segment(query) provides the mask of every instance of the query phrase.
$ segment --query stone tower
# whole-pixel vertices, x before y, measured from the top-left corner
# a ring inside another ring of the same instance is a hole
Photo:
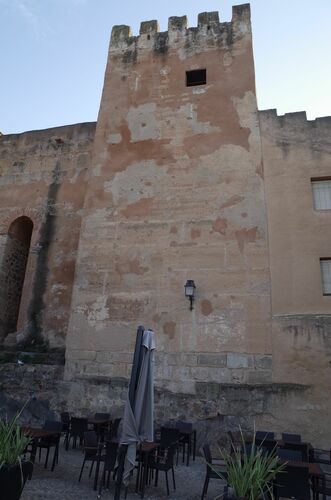
[[[249,4],[234,7],[231,22],[220,23],[217,13],[200,13],[197,27],[188,29],[186,17],[170,18],[168,32],[159,32],[157,21],[142,22],[139,36],[132,36],[128,25],[113,28],[98,122],[0,136],[0,374],[2,391],[24,403],[31,387],[55,409],[85,415],[99,409],[121,417],[132,363],[136,329],[140,324],[155,330],[157,342],[156,364],[156,418],[160,423],[175,417],[195,422],[200,443],[211,433],[218,439],[225,429],[251,428],[296,432],[319,448],[330,440],[331,300],[331,116],[308,121],[304,112],[277,116],[276,110],[257,111]],[[183,290],[187,279],[196,281],[196,295],[192,311]],[[66,356],[65,373],[61,364]]]
[[[266,217],[249,5],[233,6],[232,22],[220,23],[217,12],[199,14],[197,27],[187,28],[187,17],[170,17],[167,32],[159,32],[157,21],[142,22],[139,36],[132,36],[129,26],[115,26],[112,32],[102,97],[96,131],[92,164],[84,209],[66,354],[66,377],[129,377],[136,327],[142,324],[155,330],[157,337],[157,385],[177,394],[190,394],[200,398],[198,393],[210,390],[211,384],[269,382],[271,378],[270,314],[270,293]],[[198,288],[192,312],[184,295],[184,285],[187,279],[194,279]]]

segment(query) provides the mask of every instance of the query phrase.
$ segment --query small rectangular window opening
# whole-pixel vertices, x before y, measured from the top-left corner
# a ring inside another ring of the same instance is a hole
[[[321,258],[320,261],[321,276],[322,282],[323,295],[331,295],[331,258]]]
[[[206,69],[198,69],[200,70],[195,70],[187,71],[186,74],[186,86],[190,87],[191,86],[205,85],[206,83]]]

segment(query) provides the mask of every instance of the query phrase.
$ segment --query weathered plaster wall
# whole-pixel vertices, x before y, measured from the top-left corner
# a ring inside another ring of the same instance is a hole
[[[329,421],[331,412],[331,297],[323,296],[319,259],[330,256],[331,242],[331,215],[329,211],[314,211],[311,178],[331,176],[331,117],[307,121],[305,113],[293,113],[278,117],[275,110],[260,111],[260,117],[269,233],[272,294],[272,333],[273,379],[276,383],[299,383],[311,387],[296,410],[287,413],[291,427],[306,428],[310,421],[317,439],[331,441]],[[275,406],[276,413],[281,410]]]
[[[331,176],[331,117],[319,118],[313,121],[307,121],[305,113],[293,113],[278,117],[275,110],[267,110],[260,113],[265,179],[265,186],[268,211],[273,311],[274,315],[293,314],[328,314],[331,310],[331,297],[323,296],[319,257],[330,257],[331,241],[331,211],[314,211],[311,183],[311,178]]]
[[[129,376],[137,325],[141,323],[156,330],[158,344],[157,383],[174,391],[196,394],[196,382],[271,382],[270,293],[265,208],[258,115],[256,102],[249,5],[234,8],[232,23],[219,23],[218,13],[199,14],[198,27],[187,29],[186,18],[170,18],[168,33],[158,33],[156,20],[142,24],[139,38],[130,36],[129,27],[121,26],[113,29],[95,140],[91,173],[85,203],[66,355],[66,376]],[[186,88],[185,71],[206,67],[207,85]],[[197,287],[195,307],[191,313],[184,295],[184,284],[188,278],[195,280]]]
[[[86,188],[86,176],[90,163],[90,155],[95,129],[94,122],[20,134],[0,136],[0,264],[1,290],[5,289],[4,278],[6,274],[6,246],[8,230],[12,222],[18,217],[25,215],[33,221],[33,229],[18,323],[19,336],[5,340],[13,342],[21,340],[28,334],[31,339],[41,337],[49,342],[51,347],[64,347],[70,308],[77,247],[80,228],[81,214]],[[7,308],[6,303],[2,303],[1,308]]]
[[[61,367],[0,364],[1,390],[22,402],[28,390],[37,393],[44,411],[66,409],[81,415],[102,409],[121,416],[131,369],[136,328],[141,323],[157,332],[156,375],[156,419],[162,421],[172,418],[185,418],[197,422],[200,442],[240,423],[245,428],[257,427],[279,431],[299,432],[318,446],[329,441],[331,347],[330,340],[330,297],[322,297],[319,257],[330,257],[329,213],[313,211],[310,178],[330,175],[330,117],[307,123],[304,113],[277,117],[275,111],[258,112],[256,104],[249,6],[235,6],[231,23],[219,23],[217,12],[200,14],[197,28],[186,28],[186,18],[170,18],[168,32],[159,34],[156,20],[142,23],[139,37],[133,37],[126,25],[113,29],[96,134],[94,123],[0,137],[0,281],[4,276],[9,226],[15,218],[26,214],[34,224],[19,319],[19,334],[42,335],[53,347],[66,346],[65,379]],[[207,84],[199,87],[185,86],[185,71],[203,68],[207,69]],[[194,278],[198,289],[193,312],[184,296],[184,282]],[[44,358],[26,351],[23,360],[41,362]],[[0,290],[0,308],[5,307]]]

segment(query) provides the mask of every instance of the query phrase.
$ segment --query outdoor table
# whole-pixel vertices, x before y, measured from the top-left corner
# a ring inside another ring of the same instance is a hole
[[[103,442],[99,442],[97,448],[94,447],[92,448],[85,447],[84,449],[92,449],[97,451],[97,455],[96,468],[94,478],[93,490],[96,491],[99,477],[100,464],[102,461],[102,450],[105,449],[105,443]],[[110,441],[114,442],[118,442],[118,441],[117,437],[116,439]]]
[[[318,463],[305,462],[295,461],[289,460],[285,461],[281,461],[297,467],[307,467],[308,469],[309,476],[311,477],[312,482],[313,498],[314,500],[318,500],[318,494],[316,491],[316,487],[318,480],[325,480],[325,474],[324,472]]]
[[[141,498],[144,498],[144,492],[148,477],[148,463],[150,455],[154,453],[159,447],[159,443],[155,442],[144,442],[137,448],[138,452],[138,468],[136,484],[136,492],[140,494]]]
[[[108,418],[109,419],[90,417],[88,417],[88,425],[93,425],[93,427],[96,432],[100,437],[103,442],[104,436],[104,432],[109,430],[111,427],[112,423],[112,419]]]
[[[29,426],[20,426],[21,430],[27,437],[31,437],[32,449],[30,453],[30,460],[34,464],[37,450],[38,442],[40,438],[46,438],[57,437],[62,434],[57,431],[51,430],[47,430],[43,428],[37,428]],[[54,470],[56,459],[58,455],[59,445],[59,440],[54,449],[54,453],[51,470]]]
[[[107,427],[108,428],[112,423],[112,419],[103,419],[92,417],[88,417],[88,425],[92,425],[99,430],[103,427]]]

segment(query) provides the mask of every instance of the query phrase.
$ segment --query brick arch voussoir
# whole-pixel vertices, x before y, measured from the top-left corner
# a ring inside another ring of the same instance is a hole
[[[28,217],[32,222],[34,231],[39,228],[43,215],[42,210],[40,210],[28,207],[23,208],[17,208],[10,210],[8,214],[2,218],[0,218],[0,235],[7,235],[10,227],[13,222],[18,218],[24,216]]]

